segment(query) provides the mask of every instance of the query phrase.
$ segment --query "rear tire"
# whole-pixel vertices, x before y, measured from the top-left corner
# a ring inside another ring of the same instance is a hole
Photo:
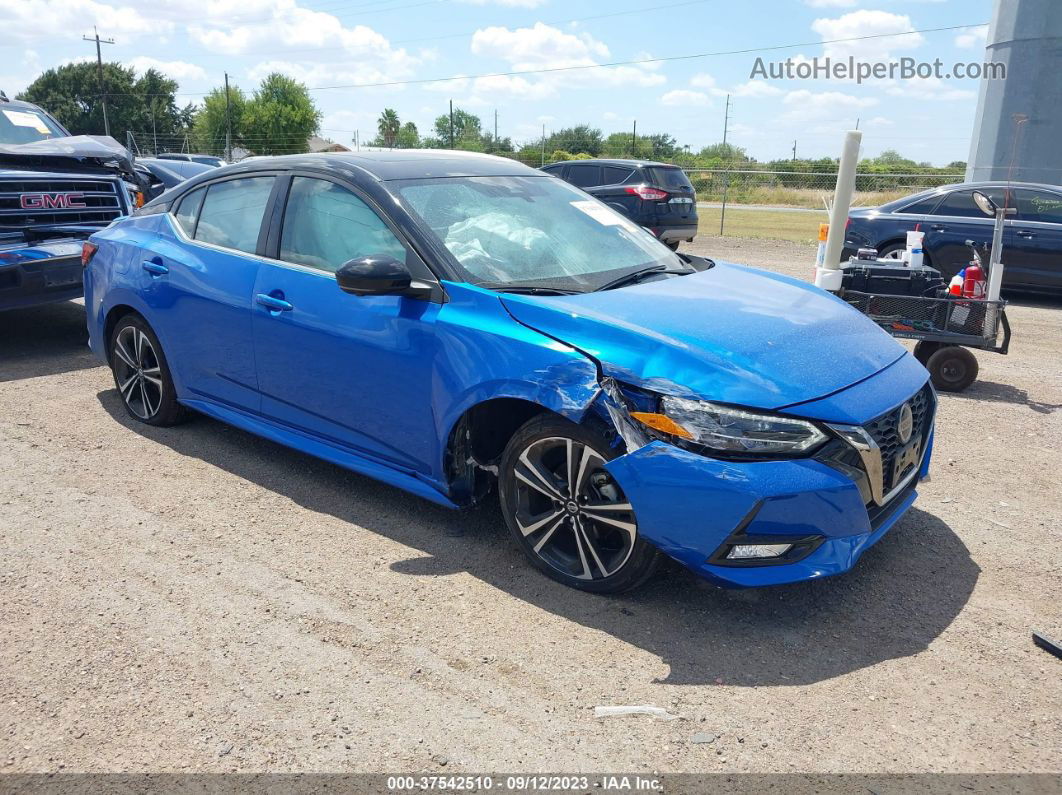
[[[928,366],[928,362],[933,353],[940,349],[943,343],[926,341],[920,341],[916,343],[913,354],[917,360],[925,366]]]
[[[134,420],[155,426],[169,426],[177,424],[186,418],[187,412],[177,401],[175,387],[160,341],[145,320],[138,315],[128,313],[115,324],[108,342],[108,356],[117,390],[126,410]]]
[[[506,446],[499,471],[499,494],[503,514],[515,541],[533,565],[548,576],[570,587],[597,593],[616,593],[633,589],[647,580],[655,569],[661,554],[638,534],[635,514],[621,488],[604,468],[604,463],[618,455],[598,434],[555,415],[540,415],[523,424]]]
[[[930,373],[933,384],[940,391],[959,392],[964,390],[977,379],[979,364],[974,354],[966,348],[946,344],[931,354],[925,366]]]
[[[664,243],[667,247],[673,251],[677,251],[680,245],[680,241],[674,240],[676,241],[667,241]]]

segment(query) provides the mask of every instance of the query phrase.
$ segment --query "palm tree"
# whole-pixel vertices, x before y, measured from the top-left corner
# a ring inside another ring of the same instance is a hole
[[[384,145],[389,148],[394,148],[401,126],[400,120],[396,111],[390,108],[386,108],[381,114],[378,120],[378,134]]]

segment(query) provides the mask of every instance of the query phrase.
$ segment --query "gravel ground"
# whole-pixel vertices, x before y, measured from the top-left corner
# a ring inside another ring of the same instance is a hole
[[[1062,303],[1018,301],[1010,311],[1015,336],[1011,356],[980,355],[982,379],[964,395],[942,395],[933,476],[912,512],[845,577],[755,592],[718,590],[672,565],[634,595],[608,599],[567,590],[525,566],[493,505],[463,514],[446,511],[380,484],[201,417],[175,429],[153,429],[127,420],[109,376],[86,351],[82,308],[74,303],[0,315],[0,771],[862,771],[1062,771],[1062,662],[1031,645],[1030,627],[1062,637]],[[810,275],[813,251],[790,243],[704,237],[693,248],[713,256]],[[652,704],[683,718],[594,717],[595,705]]]

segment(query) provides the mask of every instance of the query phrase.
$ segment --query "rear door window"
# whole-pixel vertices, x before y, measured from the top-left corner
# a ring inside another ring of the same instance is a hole
[[[625,182],[633,173],[633,169],[629,168],[612,166],[604,166],[602,169],[602,184],[609,185],[616,185]]]
[[[590,187],[602,184],[600,176],[601,168],[596,165],[573,165],[569,167],[567,179],[570,183],[578,187]]]
[[[1015,189],[1015,197],[1016,207],[1018,211],[1017,217],[1019,220],[1049,223],[1062,224],[1062,194],[1056,194],[1046,191],[1023,189]]]
[[[275,180],[273,176],[234,179],[212,184],[208,187],[194,232],[194,240],[248,253],[255,253],[265,209]]]
[[[649,181],[652,185],[667,189],[686,188],[692,189],[692,185],[684,172],[678,168],[649,167],[645,169]]]

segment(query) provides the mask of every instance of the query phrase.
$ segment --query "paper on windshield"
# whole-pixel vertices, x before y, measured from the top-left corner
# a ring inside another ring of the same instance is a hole
[[[570,202],[570,204],[596,220],[603,225],[610,226],[614,226],[625,225],[623,218],[597,202],[590,200],[580,200]]]
[[[37,115],[32,113],[6,109],[1,110],[12,125],[32,128],[43,134],[49,134],[52,132]]]

